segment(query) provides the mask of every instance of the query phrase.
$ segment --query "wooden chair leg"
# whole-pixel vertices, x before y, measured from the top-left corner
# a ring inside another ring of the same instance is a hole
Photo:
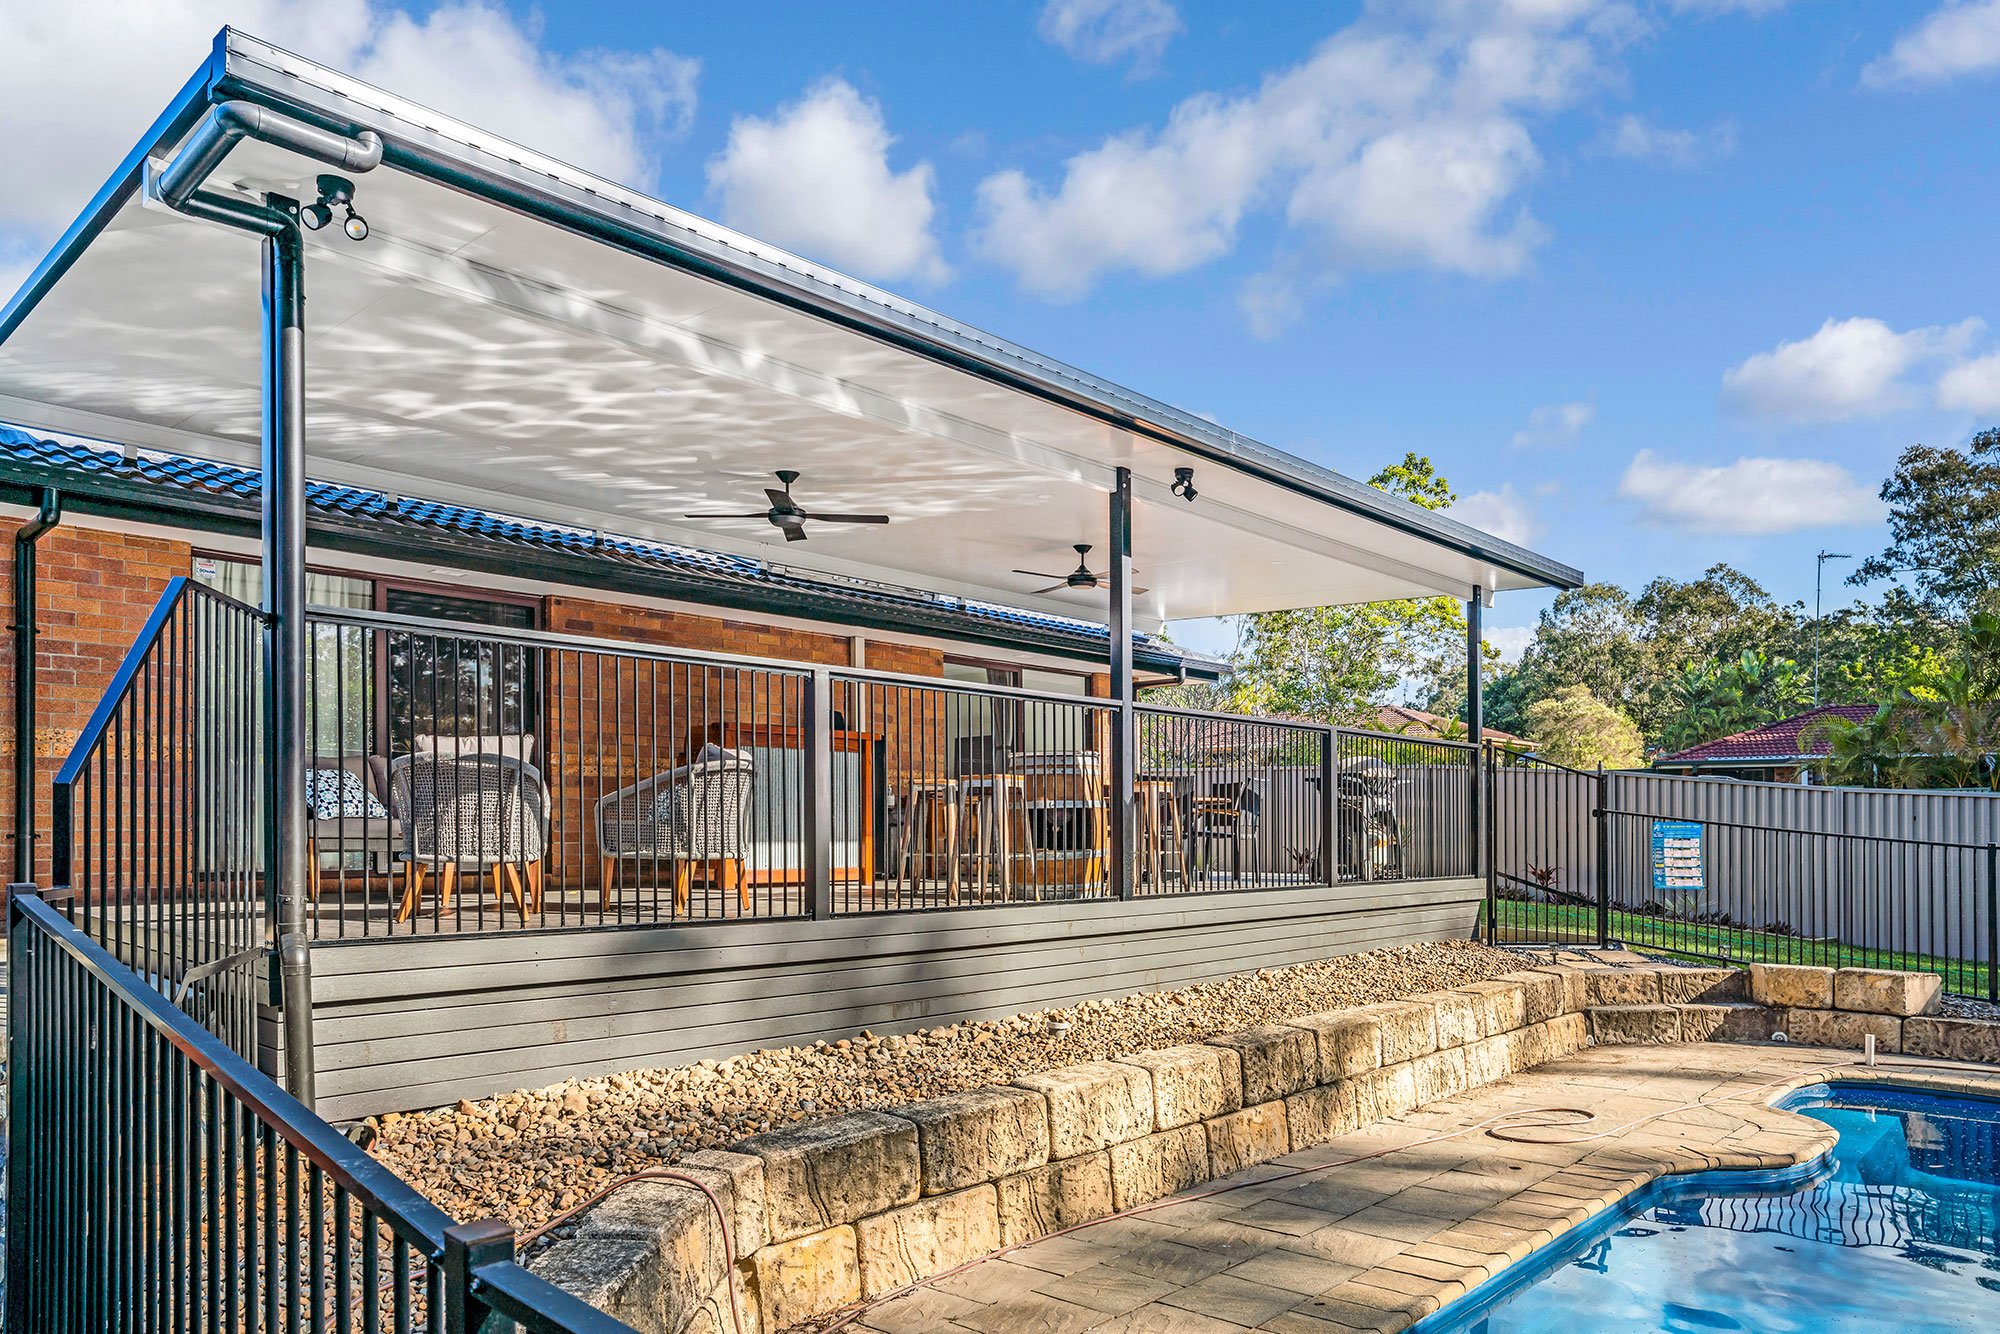
[[[690,895],[693,869],[691,861],[683,859],[677,859],[674,864],[674,896],[677,913],[685,914],[689,911]]]
[[[527,915],[527,905],[522,870],[516,863],[508,862],[505,866],[505,875],[514,900],[517,911],[524,923]]]
[[[539,859],[528,863],[526,869],[531,909],[537,913],[541,912],[543,900],[543,864]]]
[[[421,896],[423,880],[423,866],[421,862],[412,861],[405,864],[404,873],[405,885],[396,920],[400,923],[408,920],[413,914]]]
[[[439,869],[440,893],[440,906],[442,910],[449,910],[457,886],[458,866],[456,862],[446,862]]]
[[[608,912],[610,907],[610,896],[615,884],[620,859],[608,856],[600,857],[600,893],[599,908],[601,914]]]
[[[750,902],[747,881],[742,861],[736,858],[727,858],[722,861],[721,880],[725,891],[732,886],[736,889],[740,909],[747,912],[750,906]]]

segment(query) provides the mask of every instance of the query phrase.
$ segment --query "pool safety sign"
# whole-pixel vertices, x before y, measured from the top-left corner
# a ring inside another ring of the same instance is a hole
[[[1655,819],[1652,823],[1652,858],[1653,886],[1656,891],[1699,891],[1705,889],[1704,826],[1697,822]]]

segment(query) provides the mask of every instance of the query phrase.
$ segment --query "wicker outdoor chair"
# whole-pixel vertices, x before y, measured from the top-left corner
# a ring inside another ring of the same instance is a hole
[[[397,920],[408,920],[420,899],[427,871],[438,872],[440,908],[450,908],[460,866],[474,866],[476,876],[491,867],[495,899],[500,902],[503,874],[524,921],[530,906],[539,911],[542,895],[542,864],[549,833],[548,795],[538,769],[518,758],[495,754],[444,755],[422,753],[393,760],[390,777],[391,810],[402,831],[407,878]]]
[[[594,814],[596,838],[600,856],[600,910],[606,910],[625,863],[672,863],[676,910],[686,912],[696,864],[725,890],[736,888],[741,908],[750,906],[744,862],[750,839],[749,816],[754,763],[746,753],[710,744],[692,762],[607,794],[597,802]]]

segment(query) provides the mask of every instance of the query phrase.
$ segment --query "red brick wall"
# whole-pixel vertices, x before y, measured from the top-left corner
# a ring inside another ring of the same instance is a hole
[[[103,531],[67,523],[43,535],[37,546],[39,620],[36,742],[37,770],[37,880],[47,879],[50,783],[172,575],[189,573],[192,552],[186,543]],[[0,644],[0,784],[0,806],[6,811],[0,841],[4,841],[9,879],[15,854],[12,715],[17,678],[11,631]],[[18,520],[0,519],[0,549],[9,565],[0,582],[6,624],[13,624],[11,561]]]

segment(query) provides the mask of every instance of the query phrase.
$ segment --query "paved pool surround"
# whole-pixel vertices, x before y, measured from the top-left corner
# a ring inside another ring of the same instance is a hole
[[[572,1236],[537,1257],[535,1271],[647,1334],[731,1334],[729,1253],[744,1331],[769,1333],[1013,1246],[1296,1153],[1596,1046],[1712,1041],[1769,1043],[1776,1032],[1797,1044],[1859,1049],[1873,1033],[1878,1050],[1983,1062],[2000,1061],[2000,1024],[1939,1017],[1935,976],[1753,964],[1749,970],[1667,967],[1612,955],[1599,962],[1555,962],[1443,992],[1259,1026],[1193,1044],[1076,1065],[920,1103],[808,1122],[686,1158],[673,1167],[704,1182],[730,1215],[730,1247],[703,1192],[675,1182],[633,1183],[584,1215]],[[1607,1206],[1641,1183],[1620,1178],[1599,1203]]]

